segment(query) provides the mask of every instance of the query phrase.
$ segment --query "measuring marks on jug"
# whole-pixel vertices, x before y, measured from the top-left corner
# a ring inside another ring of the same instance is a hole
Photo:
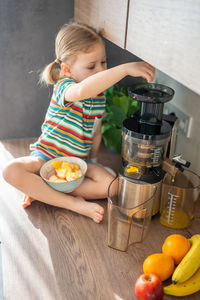
[[[173,193],[169,192],[168,193],[168,201],[166,206],[162,212],[160,218],[160,222],[161,224],[170,228],[179,229],[186,228],[188,225],[188,218],[185,212],[179,208],[178,210],[177,206],[177,202],[179,201],[180,196],[178,195],[174,195]]]

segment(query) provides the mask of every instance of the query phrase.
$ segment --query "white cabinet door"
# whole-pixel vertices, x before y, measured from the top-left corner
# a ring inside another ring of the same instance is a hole
[[[142,59],[150,63],[163,72],[199,94],[200,94],[200,0],[165,0],[161,1],[155,0],[130,0],[128,20],[127,39],[126,49]]]
[[[74,12],[76,20],[87,24],[99,30],[101,30],[104,37],[121,47],[124,48],[125,43],[126,29],[127,12],[128,6],[128,0],[117,0],[113,1],[105,0],[75,0],[75,10]]]

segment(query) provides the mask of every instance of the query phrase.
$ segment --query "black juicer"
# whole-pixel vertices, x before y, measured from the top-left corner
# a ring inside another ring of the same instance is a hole
[[[162,168],[162,164],[163,160],[166,156],[172,131],[172,127],[168,122],[163,119],[163,112],[164,104],[172,99],[174,95],[174,90],[164,85],[151,83],[152,84],[145,84],[139,85],[129,91],[129,96],[140,102],[140,110],[131,117],[123,121],[122,138],[122,167],[120,176],[129,183],[126,187],[131,186],[130,182],[134,182],[134,186],[138,184],[141,190],[141,185],[148,184],[156,185],[157,189],[154,201],[152,215],[156,214],[159,210],[160,202],[160,197],[162,180],[165,173]]]

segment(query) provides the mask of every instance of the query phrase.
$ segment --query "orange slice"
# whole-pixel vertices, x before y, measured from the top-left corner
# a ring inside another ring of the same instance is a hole
[[[52,161],[52,164],[55,169],[57,169],[61,168],[62,162],[63,161]]]

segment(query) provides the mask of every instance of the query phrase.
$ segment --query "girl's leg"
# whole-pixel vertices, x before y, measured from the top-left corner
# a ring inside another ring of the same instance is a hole
[[[73,196],[69,194],[65,194],[54,190],[45,183],[39,175],[39,171],[41,167],[45,162],[45,161],[39,158],[33,157],[24,157],[15,160],[8,165],[4,170],[3,175],[5,180],[12,185],[27,195],[32,198],[51,205],[65,208],[89,217],[93,219],[97,224],[102,220],[104,211],[102,207],[95,203],[91,203],[84,200],[83,195],[88,196],[84,189],[84,195],[76,194]],[[102,193],[103,196],[106,195]],[[86,183],[87,185],[87,178]]]
[[[99,199],[106,198],[108,195],[108,189],[110,184],[114,179],[115,178],[102,167],[96,164],[92,164],[88,163],[88,168],[85,179],[83,182],[72,194],[76,196],[81,196],[86,199]]]
[[[94,200],[95,199],[99,199],[106,198],[108,194],[108,188],[110,184],[114,178],[111,174],[107,172],[104,168],[99,165],[95,164],[88,164],[88,169],[84,181],[75,191],[71,193],[74,196],[80,196],[84,198],[89,200],[90,199]],[[25,195],[23,208],[31,204],[31,202],[30,197],[29,197]]]

